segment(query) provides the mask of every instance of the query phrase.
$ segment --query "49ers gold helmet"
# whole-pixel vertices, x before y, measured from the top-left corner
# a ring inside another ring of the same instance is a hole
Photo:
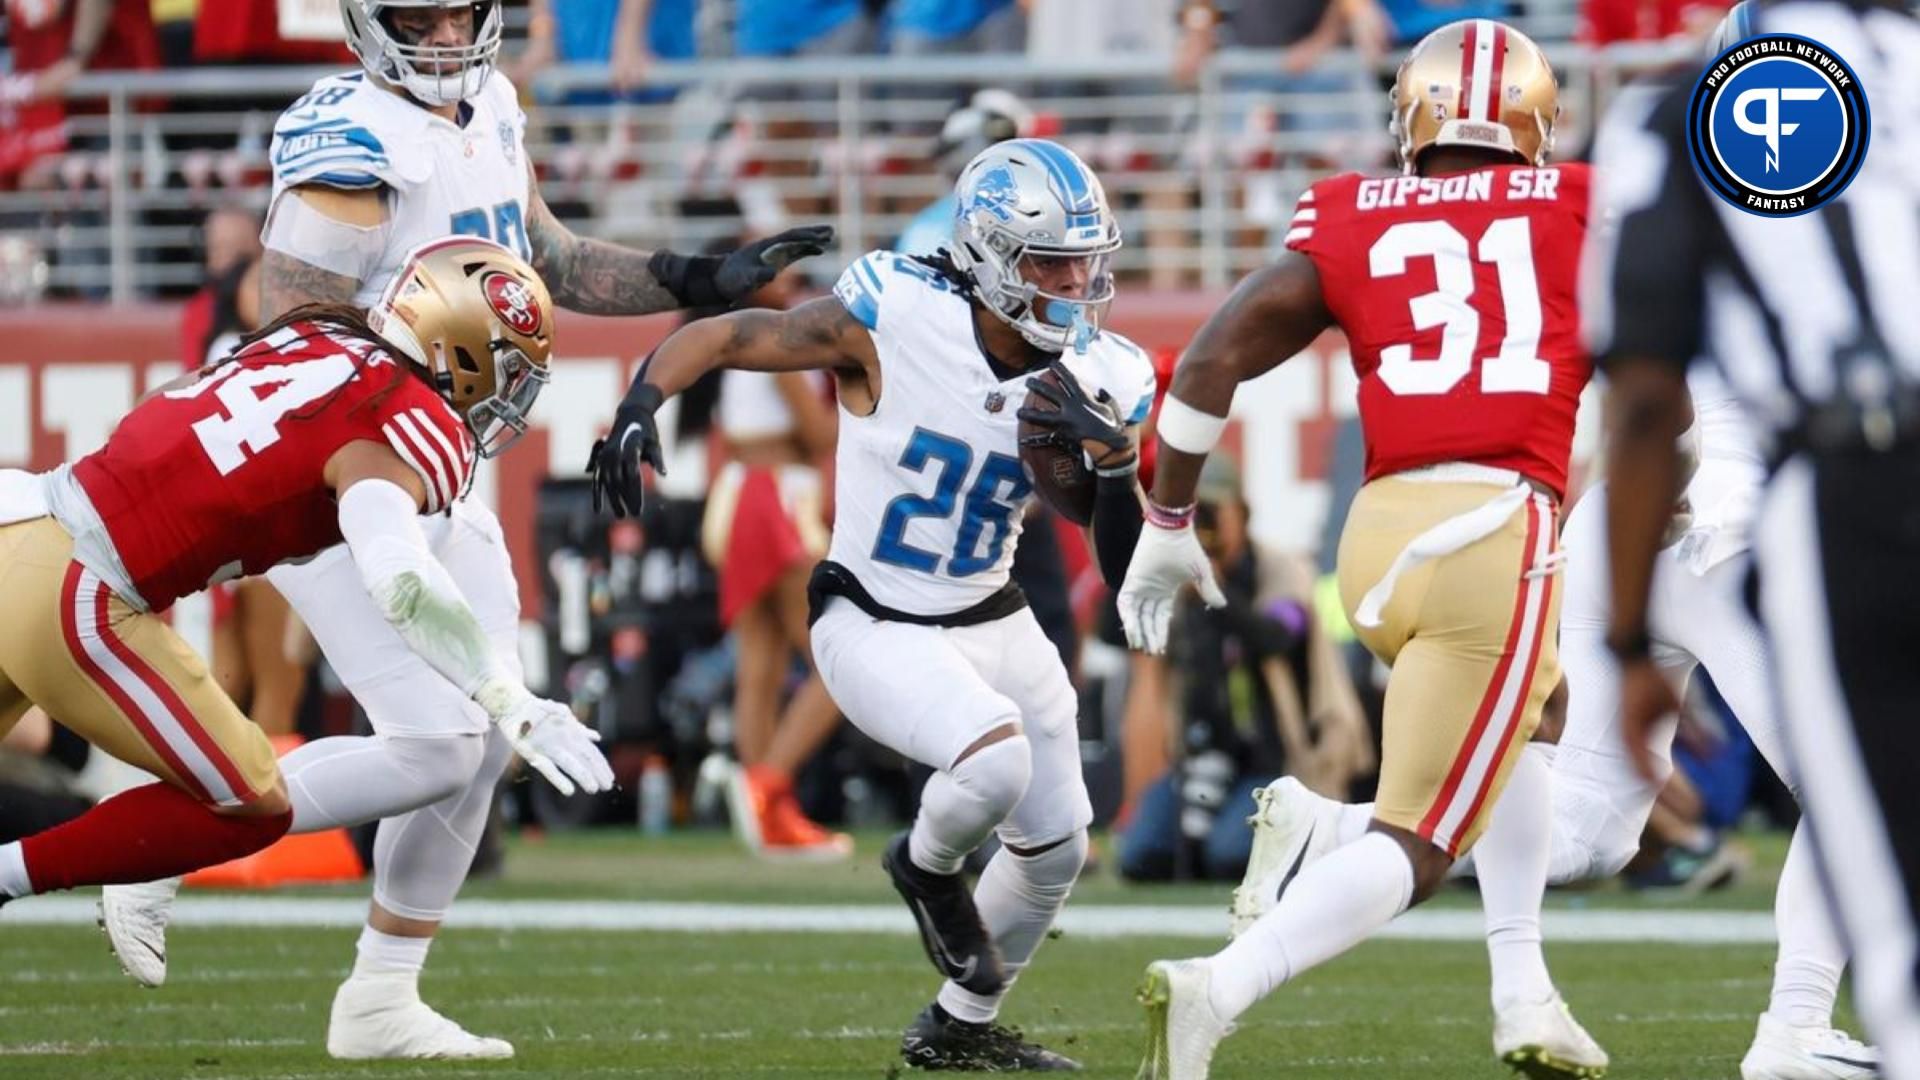
[[[549,291],[533,268],[507,248],[477,237],[459,236],[429,242],[413,249],[368,314],[369,327],[429,371],[434,386],[467,423],[482,457],[498,456],[525,432],[528,413],[548,378],[554,318]]]
[[[1395,138],[1403,171],[1412,174],[1422,152],[1433,146],[1461,146],[1507,152],[1533,165],[1544,164],[1552,149],[1554,128],[1559,115],[1558,86],[1552,68],[1539,47],[1523,33],[1499,21],[1473,19],[1452,23],[1430,33],[1415,46],[1400,67],[1392,95],[1393,116],[1389,129]]]

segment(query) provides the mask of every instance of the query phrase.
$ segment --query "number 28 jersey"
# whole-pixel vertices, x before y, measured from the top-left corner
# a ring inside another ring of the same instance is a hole
[[[1366,177],[1349,173],[1317,182],[1301,199],[1285,244],[1313,259],[1328,309],[1345,332],[1359,384],[1359,407],[1367,450],[1366,479],[1447,462],[1466,462],[1519,471],[1564,493],[1579,395],[1592,374],[1576,308],[1578,268],[1589,211],[1589,170],[1583,163],[1544,167],[1505,165],[1434,177]]]
[[[98,538],[76,533],[76,555],[118,590],[129,585],[138,595],[124,597],[155,611],[221,580],[263,572],[276,564],[307,558],[341,541],[335,498],[323,475],[328,459],[347,443],[363,440],[389,446],[419,474],[427,490],[427,512],[443,510],[463,492],[476,454],[468,430],[439,395],[381,348],[337,327],[296,322],[206,372],[193,384],[149,398],[126,415],[101,449],[75,462],[70,472],[104,529],[111,553],[90,550]]]

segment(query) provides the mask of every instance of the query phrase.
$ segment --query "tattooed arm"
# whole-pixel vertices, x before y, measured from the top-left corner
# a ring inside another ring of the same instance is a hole
[[[649,269],[655,253],[577,236],[556,218],[539,192],[530,172],[526,230],[534,269],[543,277],[555,303],[563,308],[598,315],[639,315],[681,308],[683,303]]]
[[[786,311],[751,309],[687,324],[658,347],[617,409],[608,435],[594,444],[589,461],[595,509],[607,504],[617,516],[639,513],[644,498],[643,463],[664,474],[664,461],[655,413],[665,398],[688,387],[705,372],[722,367],[764,371],[832,370],[840,378],[842,403],[862,413],[879,400],[880,382],[877,351],[869,332],[836,297],[825,297]]]
[[[306,234],[294,222],[304,214],[307,227],[320,223],[320,234],[338,250],[328,253],[328,259],[343,266],[355,262],[369,270],[383,249],[386,208],[382,189],[346,190],[314,185],[291,188],[279,197],[283,200],[299,200],[303,207],[278,207],[269,220],[264,250],[259,269],[259,325],[266,325],[292,309],[311,303],[351,303],[362,282],[362,276],[329,270],[307,261],[297,253]]]
[[[723,255],[687,256],[664,250],[649,252],[577,236],[557,220],[539,193],[530,168],[527,234],[534,268],[543,276],[555,302],[565,308],[598,315],[638,315],[680,308],[732,304],[757,291],[793,262],[822,253],[834,238],[831,226],[802,226],[745,245]]]
[[[762,371],[832,370],[846,379],[863,380],[872,390],[878,387],[878,356],[871,334],[836,297],[822,297],[786,311],[750,309],[689,323],[660,344],[642,372],[641,384],[654,388],[662,398],[680,392],[709,370],[725,367]]]

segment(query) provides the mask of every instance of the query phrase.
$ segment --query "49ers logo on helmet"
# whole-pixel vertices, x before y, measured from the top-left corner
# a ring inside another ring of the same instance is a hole
[[[514,277],[499,271],[492,271],[483,277],[481,285],[490,306],[506,325],[519,334],[530,336],[538,332],[541,325],[541,316],[536,304],[533,291]]]

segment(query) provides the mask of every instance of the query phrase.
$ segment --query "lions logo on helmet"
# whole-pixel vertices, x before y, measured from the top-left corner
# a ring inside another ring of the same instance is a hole
[[[1098,331],[1114,295],[1111,255],[1121,247],[1121,233],[1097,176],[1074,154],[1053,141],[1018,138],[987,148],[968,164],[957,183],[952,255],[956,267],[970,275],[975,299],[1037,347],[1048,351],[1085,350]],[[1071,285],[1044,292],[1035,281],[1035,260],[1067,260]]]

